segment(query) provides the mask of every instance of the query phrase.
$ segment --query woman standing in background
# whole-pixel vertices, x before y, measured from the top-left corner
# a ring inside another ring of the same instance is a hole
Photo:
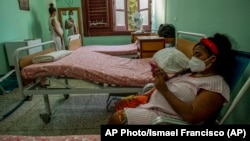
[[[56,46],[57,50],[59,50],[64,49],[64,45],[63,30],[60,24],[56,18],[56,9],[52,3],[50,3],[49,12],[50,16],[48,21],[49,27],[49,31],[50,29],[52,39],[55,41]]]
[[[77,30],[77,24],[75,20],[73,18],[73,11],[71,10],[68,12],[69,18],[65,20],[65,28],[68,29],[68,36],[74,35],[78,33]]]

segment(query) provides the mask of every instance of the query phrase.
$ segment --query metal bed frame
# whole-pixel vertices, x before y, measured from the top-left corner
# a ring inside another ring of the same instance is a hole
[[[122,96],[124,93],[125,97],[128,93],[134,93],[132,94],[138,93],[142,91],[142,87],[128,87],[118,86],[120,87],[114,86],[107,86],[93,83],[94,88],[77,88],[73,86],[68,83],[68,79],[69,80],[74,78],[70,78],[48,77],[46,79],[52,82],[54,82],[61,86],[64,86],[64,88],[53,88],[49,87],[49,84],[42,86],[40,84],[41,79],[37,79],[34,83],[27,85],[29,86],[24,86],[22,79],[21,73],[21,69],[19,63],[20,56],[19,58],[20,51],[21,52],[39,46],[47,45],[53,43],[53,44],[56,42],[52,41],[48,41],[40,44],[34,45],[29,46],[16,49],[14,53],[14,63],[18,82],[19,90],[20,94],[26,99],[30,99],[31,101],[32,95],[43,95],[44,102],[45,108],[45,113],[41,113],[40,116],[45,123],[46,123],[50,122],[51,110],[48,95],[53,94],[63,94],[66,100],[69,96],[69,94],[101,94],[105,93],[118,94]],[[59,80],[64,80],[64,83]]]

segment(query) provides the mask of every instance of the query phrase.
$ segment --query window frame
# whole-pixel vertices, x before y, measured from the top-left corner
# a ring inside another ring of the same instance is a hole
[[[107,12],[106,10],[107,21],[107,25],[105,26],[91,27],[90,29],[88,20],[90,17],[90,12],[88,7],[91,0],[81,0],[82,8],[82,15],[84,31],[84,36],[100,36],[119,35],[130,35],[132,31],[128,31],[128,27],[127,10],[127,6],[126,4],[127,0],[124,0],[125,4],[126,13],[125,17],[126,27],[127,30],[126,31],[122,30],[116,30],[122,28],[125,28],[123,27],[115,27],[115,4],[114,0],[103,0],[103,2],[106,2],[106,6]],[[143,26],[144,30],[148,32],[149,31],[151,30],[151,0],[149,0],[148,7],[148,24],[147,26]],[[97,1],[99,0],[95,0]]]

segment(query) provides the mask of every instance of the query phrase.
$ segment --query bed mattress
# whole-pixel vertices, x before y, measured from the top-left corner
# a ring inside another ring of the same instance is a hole
[[[123,55],[133,55],[138,53],[138,48],[136,43],[130,43],[132,44],[120,45],[93,45],[83,46],[86,50],[98,52],[106,54],[118,56]]]
[[[134,59],[124,58],[116,56],[105,54],[99,52],[91,51],[83,47],[81,47],[74,51],[69,55],[56,61],[47,63],[32,64],[23,68],[21,72],[22,77],[27,80],[35,80],[36,78],[40,78],[54,76],[67,77],[85,80],[89,81],[115,85],[124,86],[143,86],[148,83],[152,82],[153,76],[152,78],[151,68],[148,62],[153,61],[149,58],[141,59]]]

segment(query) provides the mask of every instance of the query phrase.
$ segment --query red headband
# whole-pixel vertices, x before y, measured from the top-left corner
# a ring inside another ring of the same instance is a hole
[[[213,42],[208,39],[204,38],[201,38],[200,41],[202,43],[205,45],[216,55],[218,54],[218,50],[216,46]]]

